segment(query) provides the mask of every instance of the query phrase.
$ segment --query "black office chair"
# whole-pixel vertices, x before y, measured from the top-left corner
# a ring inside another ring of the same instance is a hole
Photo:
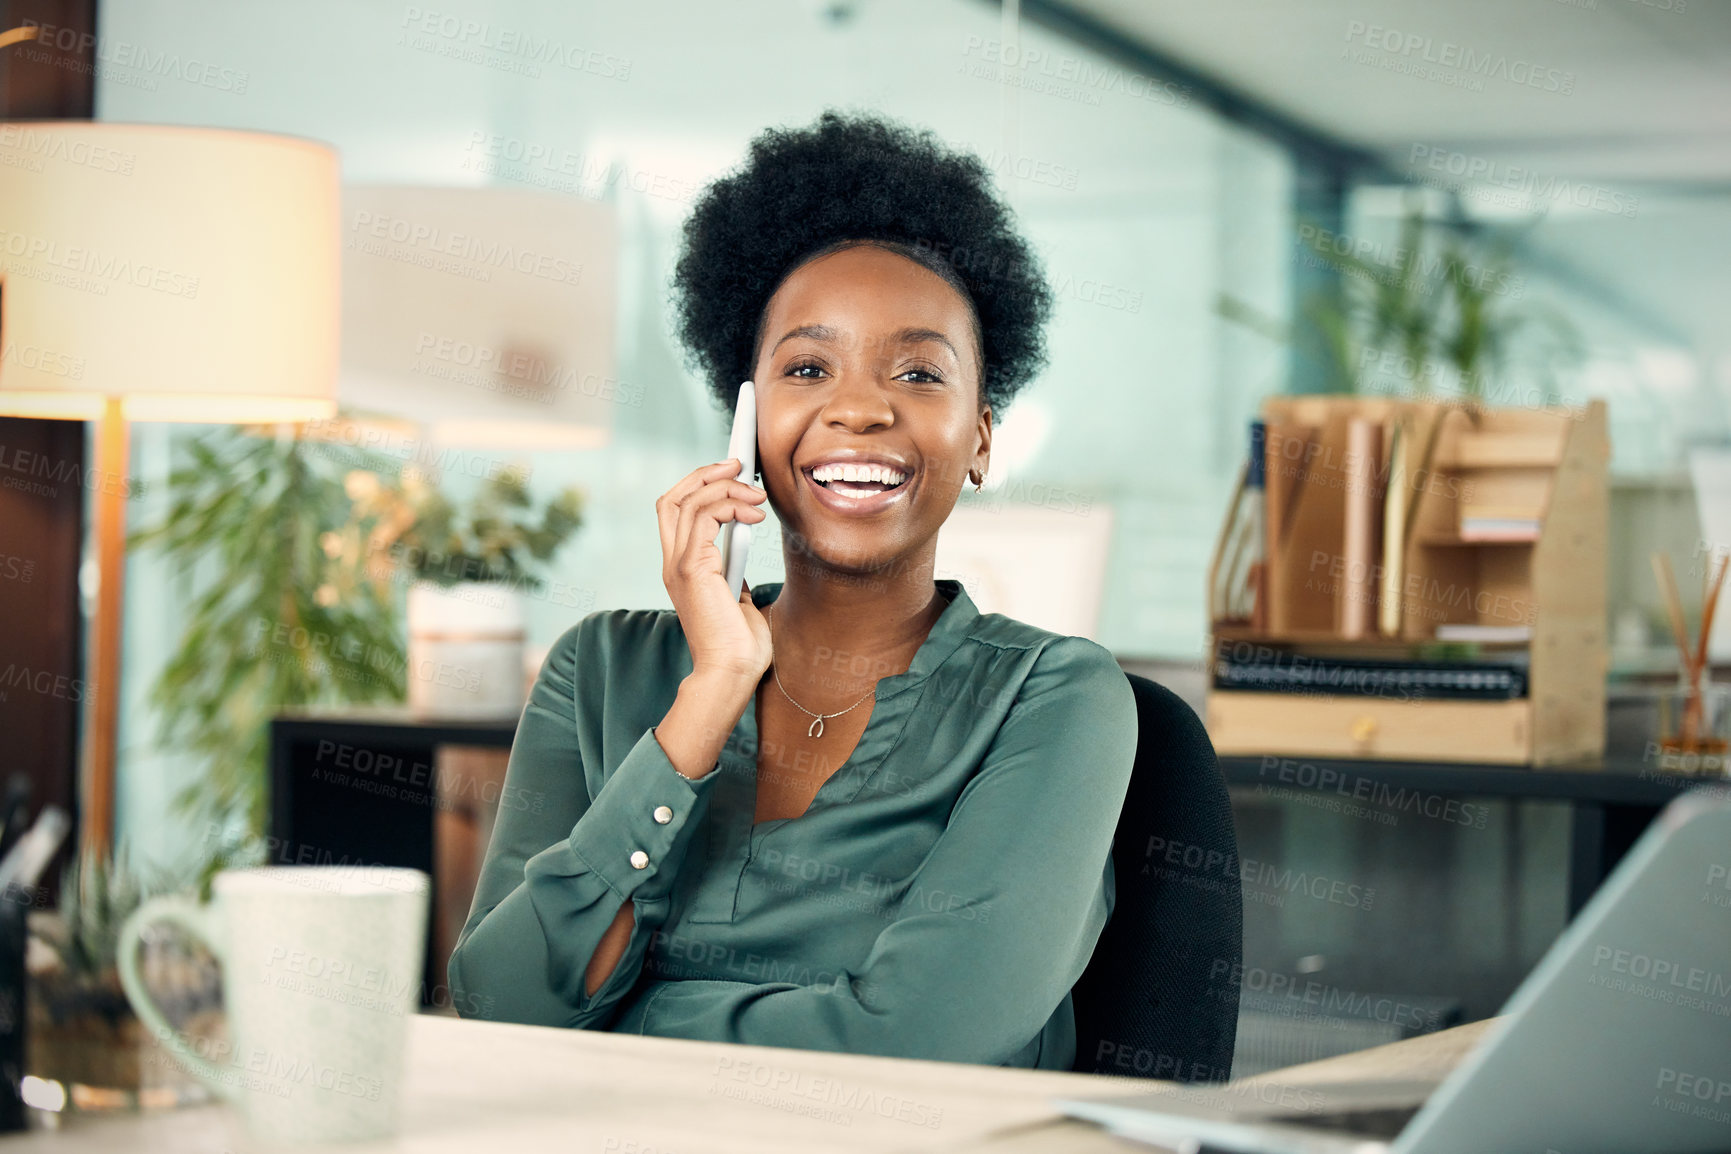
[[[1243,911],[1235,831],[1226,786],[1210,740],[1195,713],[1170,690],[1139,676],[1127,673],[1137,704],[1140,739],[1114,842],[1115,906],[1086,970],[1072,991],[1077,1033],[1076,1071],[1199,1082],[1224,1080],[1230,1076],[1235,1041],[1242,956]]]

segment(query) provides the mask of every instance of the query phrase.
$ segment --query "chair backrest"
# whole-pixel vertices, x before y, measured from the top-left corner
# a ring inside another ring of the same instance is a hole
[[[1138,675],[1128,674],[1138,708],[1139,736],[1134,766],[1112,851],[1116,892],[1113,911],[1087,967],[1072,993],[1077,1033],[1076,1071],[1199,1082],[1229,1078],[1235,1041],[1242,956],[1243,916],[1236,838],[1227,789],[1212,745],[1196,713],[1171,691]]]

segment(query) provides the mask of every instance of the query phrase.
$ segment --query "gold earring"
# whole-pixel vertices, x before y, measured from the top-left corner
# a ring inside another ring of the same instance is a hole
[[[981,472],[970,472],[970,478],[974,481],[976,493],[982,490],[985,475],[982,470]]]

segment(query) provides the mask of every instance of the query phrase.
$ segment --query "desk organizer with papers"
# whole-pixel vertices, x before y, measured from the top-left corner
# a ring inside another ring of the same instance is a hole
[[[1607,469],[1606,408],[1488,408],[1462,400],[1424,401],[1372,396],[1267,397],[1251,434],[1251,453],[1209,569],[1212,681],[1206,713],[1209,735],[1222,755],[1277,754],[1539,765],[1581,761],[1603,753],[1605,732]]]

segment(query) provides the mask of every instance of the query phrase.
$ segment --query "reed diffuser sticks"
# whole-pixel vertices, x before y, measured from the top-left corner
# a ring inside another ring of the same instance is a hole
[[[1674,641],[1679,650],[1685,687],[1685,701],[1676,742],[1681,752],[1692,753],[1701,751],[1708,644],[1719,597],[1731,564],[1731,552],[1719,557],[1710,585],[1704,579],[1702,612],[1699,633],[1691,645],[1682,605],[1669,557],[1655,552],[1651,560],[1665,603]]]

